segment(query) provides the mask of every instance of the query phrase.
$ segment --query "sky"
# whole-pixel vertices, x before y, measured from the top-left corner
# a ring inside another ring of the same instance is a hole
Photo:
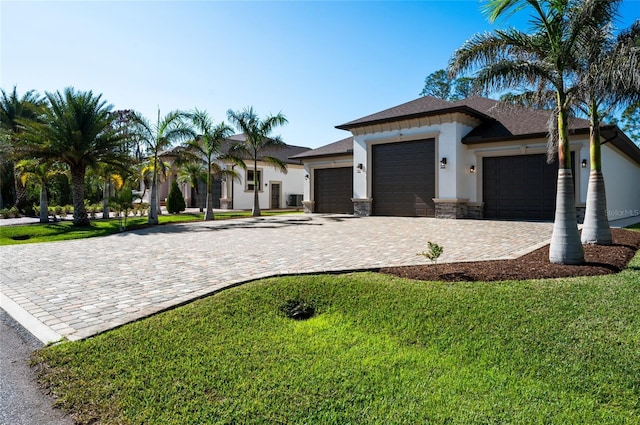
[[[446,67],[453,52],[476,33],[514,26],[525,30],[527,19],[526,12],[490,25],[480,10],[481,2],[472,0],[434,1],[159,1],[141,0],[119,1],[62,1],[0,0],[0,88],[9,91],[16,85],[19,95],[32,89],[42,94],[70,87],[99,94],[116,109],[134,109],[153,121],[172,110],[205,109],[216,122],[226,121],[227,111],[253,106],[261,117],[281,112],[288,118],[288,124],[273,131],[289,144],[314,148],[348,137],[349,133],[334,126],[419,98],[426,75]],[[623,29],[640,17],[640,0],[623,0],[619,25]]]

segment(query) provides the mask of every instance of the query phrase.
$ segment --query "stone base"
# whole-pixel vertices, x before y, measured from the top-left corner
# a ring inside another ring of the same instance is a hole
[[[228,198],[220,198],[220,208],[223,209],[232,209],[232,199]]]
[[[586,206],[576,206],[576,214],[577,222],[581,225],[584,221],[585,216]]]
[[[435,218],[455,219],[468,218],[468,212],[467,201],[459,200],[444,200],[434,199],[435,205]]]
[[[484,218],[484,209],[483,204],[468,204],[467,207],[467,218],[474,219],[480,219]]]
[[[303,209],[304,213],[305,213],[309,214],[314,212],[314,201],[304,200],[302,201]]]
[[[372,211],[372,198],[360,198],[362,199],[351,198],[354,205],[354,215],[356,216],[363,217],[370,216]]]

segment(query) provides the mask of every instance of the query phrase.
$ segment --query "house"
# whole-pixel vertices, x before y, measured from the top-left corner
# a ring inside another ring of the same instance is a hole
[[[305,212],[348,213],[357,215],[420,216],[444,218],[471,218],[553,220],[558,165],[547,163],[547,133],[550,111],[503,105],[492,99],[473,97],[455,102],[429,97],[420,98],[349,122],[336,127],[351,132],[352,136],[328,145],[301,153],[292,158],[303,161],[305,175],[304,200]],[[611,220],[640,214],[640,149],[615,125],[602,126],[602,160],[608,200],[608,215]],[[577,211],[581,222],[584,213],[590,168],[589,145],[589,122],[580,118],[570,121],[570,143]]]
[[[280,147],[263,149],[259,154],[257,165],[260,207],[266,209],[276,209],[290,207],[300,207],[302,198],[304,182],[304,170],[301,160],[290,158],[307,151],[311,148],[288,145]],[[244,170],[235,165],[222,163],[218,164],[224,169],[234,169],[239,175],[238,179],[217,178],[212,182],[213,208],[220,209],[252,209],[254,198],[254,178],[253,161],[248,158],[242,159],[248,169]],[[166,178],[158,184],[158,195],[163,204],[173,180],[177,179],[179,170],[174,163],[177,157],[177,147],[159,154],[162,160],[168,163],[170,167]],[[198,189],[200,201],[194,189],[187,183],[178,183],[183,194],[187,207],[197,207],[204,204],[206,197],[206,182],[201,182]],[[287,172],[283,173],[261,159],[266,156],[275,157],[285,162],[287,166]],[[227,154],[232,144],[244,142],[247,138],[243,133],[229,137],[223,144],[222,151]],[[149,202],[150,195],[147,189],[144,201]]]

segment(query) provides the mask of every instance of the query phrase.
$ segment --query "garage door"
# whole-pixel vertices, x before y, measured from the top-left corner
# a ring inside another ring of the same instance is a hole
[[[483,158],[483,188],[484,214],[485,218],[504,219],[554,220],[555,200],[558,167],[557,163],[547,164],[545,153],[537,155],[526,155]]]
[[[376,145],[372,147],[372,164],[373,170],[372,183],[373,215],[396,216],[435,216],[435,208],[433,200],[435,196],[435,139]]]
[[[314,172],[314,198],[315,202],[314,211],[320,213],[342,213],[353,214],[353,203],[351,199],[353,196],[353,167],[340,167],[342,168],[316,169]]]

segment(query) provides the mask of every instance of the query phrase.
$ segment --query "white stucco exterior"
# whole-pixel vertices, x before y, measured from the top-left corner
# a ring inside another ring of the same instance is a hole
[[[613,146],[606,144],[602,146],[602,165],[607,198],[607,213],[610,221],[636,216],[640,216],[640,165],[628,160],[626,156]]]

